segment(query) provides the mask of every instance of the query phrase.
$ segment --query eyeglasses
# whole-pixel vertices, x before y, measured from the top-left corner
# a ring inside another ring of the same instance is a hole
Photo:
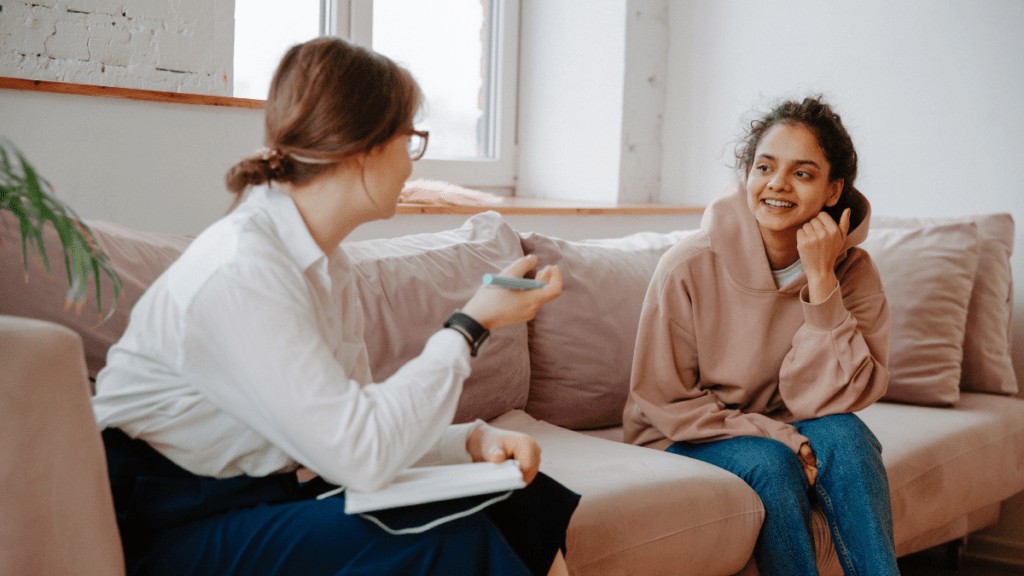
[[[422,158],[426,151],[429,138],[429,131],[410,130],[408,133],[410,137],[407,148],[411,160],[416,161]]]

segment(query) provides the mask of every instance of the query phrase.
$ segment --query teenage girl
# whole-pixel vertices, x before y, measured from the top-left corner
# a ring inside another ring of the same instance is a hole
[[[699,233],[682,241],[663,256],[648,290],[641,318],[624,422],[627,440],[708,462],[741,476],[759,495],[767,512],[754,552],[761,574],[791,576],[817,574],[810,519],[812,504],[818,503],[826,515],[840,563],[848,575],[897,575],[888,484],[877,439],[854,413],[881,398],[888,385],[889,312],[879,275],[868,254],[856,247],[867,235],[870,211],[867,199],[853,187],[858,159],[851,139],[839,116],[819,98],[784,102],[752,124],[737,153],[740,182],[735,191],[715,201],[706,211]]]

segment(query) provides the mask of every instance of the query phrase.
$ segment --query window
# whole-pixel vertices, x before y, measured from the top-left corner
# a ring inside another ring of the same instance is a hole
[[[320,34],[336,34],[383,53],[411,70],[425,93],[425,104],[417,121],[417,128],[431,130],[430,145],[424,158],[415,164],[413,177],[435,178],[473,187],[513,188],[515,179],[515,104],[518,21],[518,0],[295,0],[287,3],[270,0],[236,0],[235,96],[265,99],[274,67],[287,47]]]
[[[233,70],[233,96],[241,98],[265,99],[269,91],[269,85],[277,64],[290,46],[320,35],[322,28],[320,23],[321,0],[292,0],[285,2],[274,0],[235,0],[235,29]]]

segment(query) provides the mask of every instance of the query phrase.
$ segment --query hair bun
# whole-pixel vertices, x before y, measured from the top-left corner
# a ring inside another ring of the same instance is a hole
[[[264,160],[261,155],[255,155],[244,159],[231,167],[225,176],[225,183],[229,191],[238,194],[250,186],[263,184],[275,178],[269,160]]]
[[[284,166],[285,160],[289,157],[276,148],[264,148],[259,151],[260,160],[267,166],[269,179],[274,179],[282,175],[284,171]]]

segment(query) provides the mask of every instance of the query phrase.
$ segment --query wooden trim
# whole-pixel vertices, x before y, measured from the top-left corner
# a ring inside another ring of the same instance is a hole
[[[491,210],[507,215],[568,215],[572,216],[593,215],[702,215],[704,207],[676,205],[652,204],[637,204],[603,205],[518,197],[505,197],[498,204],[486,205],[398,204],[397,214],[455,214],[470,215]]]
[[[264,108],[264,100],[182,93],[70,83],[6,77],[0,77],[0,89],[9,89],[119,98],[161,102],[260,109]]]

